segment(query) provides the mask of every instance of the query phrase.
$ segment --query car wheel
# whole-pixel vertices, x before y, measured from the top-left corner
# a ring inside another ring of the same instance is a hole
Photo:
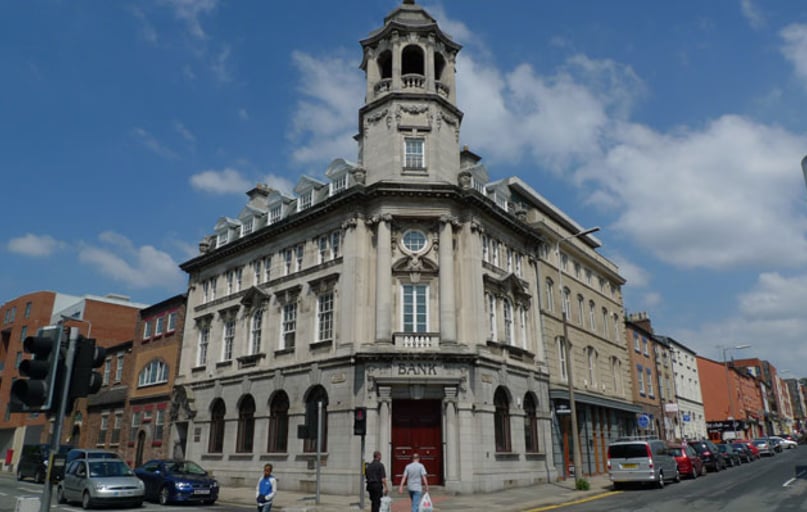
[[[41,470],[37,470],[37,471],[34,478],[37,484],[38,483],[44,483],[45,479],[45,475],[44,471],[40,469]]]
[[[657,483],[657,487],[660,489],[662,489],[663,488],[665,484],[663,471],[660,471],[659,474]]]
[[[691,475],[692,479],[697,479],[698,475],[699,476],[700,471],[693,463],[691,471]]]
[[[165,505],[169,504],[170,498],[169,491],[168,487],[164,487],[160,489],[159,496],[159,502],[161,505]]]
[[[18,468],[16,475],[17,480],[20,481],[24,479],[24,477],[21,468]]]
[[[90,509],[92,506],[90,495],[88,491],[85,491],[82,496],[82,508],[85,509]]]
[[[680,473],[677,467],[676,466],[673,480],[675,483],[679,483],[681,479],[680,477]]]
[[[206,500],[202,502],[204,506],[205,505],[213,505],[215,502],[215,500]]]
[[[621,489],[621,484],[617,482],[612,482],[612,489],[615,491]]]
[[[62,504],[63,504],[67,503],[62,486],[61,485],[57,487],[57,492],[56,497],[57,503]]]
[[[143,504],[143,502],[142,501],[138,501],[133,504],[133,508],[141,508]]]

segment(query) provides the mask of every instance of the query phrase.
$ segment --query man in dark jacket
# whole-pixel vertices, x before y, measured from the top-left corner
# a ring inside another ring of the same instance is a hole
[[[365,474],[367,483],[367,490],[369,494],[371,505],[371,512],[379,512],[381,499],[383,495],[388,493],[388,485],[384,466],[381,462],[381,451],[374,451],[373,456],[373,461],[366,466]]]

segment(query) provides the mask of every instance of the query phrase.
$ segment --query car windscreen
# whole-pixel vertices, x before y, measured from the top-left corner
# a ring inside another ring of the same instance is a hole
[[[132,476],[133,474],[131,470],[123,461],[117,460],[111,460],[107,461],[93,461],[89,463],[90,469],[90,476],[99,478],[108,477]]]
[[[611,458],[631,458],[648,457],[648,452],[646,444],[637,443],[635,444],[621,444],[609,446],[608,456]]]
[[[206,471],[196,463],[191,461],[175,461],[166,463],[167,470],[177,474],[200,475],[207,475]]]

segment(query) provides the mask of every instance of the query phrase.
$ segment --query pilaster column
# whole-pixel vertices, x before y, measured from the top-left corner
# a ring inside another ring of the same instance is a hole
[[[440,219],[439,236],[439,255],[440,315],[440,343],[457,343],[457,327],[454,273],[453,226],[458,222],[455,218],[443,215]]]
[[[391,386],[379,386],[378,391],[379,410],[378,417],[378,448],[382,453],[382,460],[389,461],[389,467],[391,472],[392,457],[391,442]],[[393,475],[389,474],[390,483]]]
[[[445,386],[444,391],[445,395],[443,404],[445,413],[445,422],[446,428],[445,435],[446,457],[445,466],[447,483],[452,482],[458,483],[460,478],[460,450],[459,429],[457,409],[457,387],[451,386]]]
[[[401,75],[402,71],[401,45],[399,33],[396,31],[391,32],[392,70],[392,91],[397,92],[402,89],[402,79]]]
[[[391,234],[390,225],[392,219],[391,215],[383,215],[373,219],[376,223],[377,235],[376,280],[376,327],[375,342],[392,342],[391,321],[392,316],[391,303],[391,289],[392,285],[391,266]]]

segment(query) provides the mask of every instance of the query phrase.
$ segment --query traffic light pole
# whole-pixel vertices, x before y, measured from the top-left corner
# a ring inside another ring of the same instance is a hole
[[[70,327],[65,364],[64,381],[60,389],[58,390],[61,394],[58,410],[54,419],[54,428],[51,440],[48,466],[46,480],[43,486],[43,491],[40,504],[40,512],[49,512],[52,498],[52,491],[51,476],[54,464],[54,457],[59,451],[61,439],[63,422],[66,410],[69,393],[69,384],[71,377],[74,357],[76,350],[76,343],[79,336],[79,329],[75,327]],[[59,325],[61,330],[62,325],[60,321]]]

